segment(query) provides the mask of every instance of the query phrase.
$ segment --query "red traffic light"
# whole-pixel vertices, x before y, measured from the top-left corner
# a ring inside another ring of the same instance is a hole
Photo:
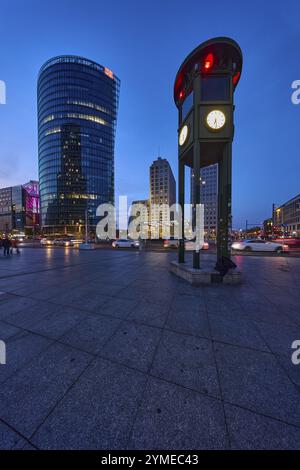
[[[204,57],[203,67],[205,71],[209,71],[213,66],[214,61],[214,57],[212,53],[208,53],[210,54],[207,54],[205,58]]]
[[[193,90],[193,79],[199,72],[204,75],[213,73],[230,75],[232,74],[233,89],[235,89],[240,79],[243,59],[241,50],[238,44],[233,39],[223,37],[213,38],[201,44],[188,55],[180,67],[175,78],[174,89],[174,100],[177,107],[181,107],[184,99]]]
[[[239,80],[241,73],[239,70],[233,77],[233,85],[236,86]]]

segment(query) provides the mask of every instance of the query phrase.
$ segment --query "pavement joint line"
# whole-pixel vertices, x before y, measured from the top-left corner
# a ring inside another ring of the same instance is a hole
[[[166,315],[163,326],[161,330],[159,341],[158,341],[152,356],[152,360],[151,363],[148,368],[146,374],[148,377],[145,381],[145,385],[143,390],[141,394],[141,397],[136,410],[135,416],[133,420],[131,428],[128,434],[128,438],[126,442],[126,448],[128,448],[133,432],[136,421],[143,402],[150,379],[151,376],[150,373],[154,363],[155,358],[163,337],[164,329],[170,314],[172,305],[174,302],[175,292],[172,297],[172,299],[169,305],[167,314]]]
[[[207,319],[209,327],[211,337],[212,345],[212,350],[217,376],[219,390],[224,420],[226,432],[227,437],[229,445],[229,448],[232,449],[231,435],[230,434],[229,427],[227,422],[227,418],[225,410],[224,399],[222,387],[220,377],[220,373],[217,360],[216,357],[215,346],[215,342],[213,338],[213,334],[211,324],[211,320],[208,311],[207,304],[207,300],[204,296],[204,299],[206,310]]]
[[[202,397],[206,397],[212,400],[215,400],[221,403],[222,399],[219,397],[205,393],[200,391],[175,382],[169,380],[162,377],[158,377],[150,373],[145,372],[138,369],[132,366],[129,366],[123,363],[118,362],[117,360],[105,357],[98,354],[88,353],[92,357],[89,363],[84,370],[80,375],[81,376],[94,360],[99,359],[104,361],[130,370],[136,373],[141,374],[145,376],[149,376],[149,379],[145,383],[145,390],[150,378],[167,383],[185,390],[201,395]],[[281,423],[291,426],[300,430],[300,426],[264,413],[262,413],[238,404],[234,402],[223,400],[224,404],[233,406],[263,417],[268,418]],[[64,344],[63,345],[75,350],[86,353],[87,352],[79,348],[68,345],[57,340],[52,343],[49,347],[54,343]],[[142,397],[140,402],[139,409],[144,397],[144,390],[141,395]],[[68,391],[72,388],[74,384],[79,379],[76,379],[74,383],[69,387]],[[52,409],[51,413],[53,412],[57,405]],[[35,434],[37,429],[32,433]],[[31,435],[29,439],[31,439],[33,435]],[[43,351],[44,353],[48,347]],[[67,392],[66,392],[63,398],[64,398]],[[129,441],[131,436],[130,436],[128,440]],[[42,424],[46,421],[44,420]],[[0,420],[2,420],[1,416]]]
[[[95,261],[88,261],[81,263],[77,263],[59,266],[56,266],[52,268],[42,269],[40,269],[33,271],[24,272],[11,274],[4,276],[0,276],[0,280],[8,279],[16,277],[23,276],[40,273],[43,272],[54,271],[58,270],[71,268],[93,264],[98,264],[99,260]],[[111,264],[107,259],[107,265],[111,267]],[[114,259],[118,259],[122,257],[123,256],[118,256]],[[102,267],[105,266],[105,262],[101,264]]]
[[[300,386],[295,382],[294,381],[290,375],[289,372],[283,365],[277,356],[286,358],[286,355],[280,354],[278,354],[272,350],[271,346],[270,346],[268,341],[264,338],[263,337],[259,329],[255,323],[254,321],[252,327],[256,328],[257,331],[261,338],[262,338],[269,349],[272,355],[274,356],[277,363],[281,369],[288,378],[290,381],[294,386],[299,394],[300,394]]]
[[[4,291],[3,294],[16,295],[16,296],[33,298],[34,299],[38,300],[45,301],[49,300],[51,297],[48,299],[35,299],[37,298],[31,296],[31,294],[35,291],[29,292],[29,294],[24,296],[24,295],[15,292],[23,288],[17,287],[17,288],[11,291]],[[88,286],[92,283],[89,281],[83,282],[83,283],[78,281],[78,285],[77,287],[81,287]],[[130,281],[130,283],[129,284],[125,284],[124,286],[119,289],[122,290],[126,288],[134,282],[139,280],[139,278],[134,279],[136,280]],[[58,287],[56,286],[58,285],[54,284],[49,286],[48,287],[52,288]],[[96,281],[100,280],[96,277],[95,278],[95,282]],[[72,288],[76,289],[76,286],[76,285]],[[105,286],[105,283],[101,284]],[[110,285],[110,282],[106,284]],[[103,294],[106,295],[110,295],[108,294]],[[47,288],[47,287],[46,285],[45,288]]]
[[[134,367],[129,366],[123,363],[118,362],[118,360],[112,360],[106,357],[101,356],[101,352],[98,354],[93,354],[87,351],[80,349],[68,344],[64,343],[60,341],[61,336],[56,340],[43,335],[25,329],[13,324],[8,322],[4,318],[3,322],[10,324],[16,327],[21,331],[27,331],[33,334],[44,337],[51,340],[50,344],[42,352],[42,354],[51,346],[56,343],[63,344],[70,349],[76,349],[79,351],[81,351],[90,356],[90,361],[86,368],[92,363],[95,358],[99,358],[103,360],[132,370],[139,374],[143,374],[149,378],[144,382],[148,383],[151,377],[155,379],[160,381],[167,382],[175,386],[189,390],[200,395],[208,397],[215,400],[221,401],[221,402],[238,408],[243,409],[255,415],[259,415],[274,421],[280,422],[289,426],[293,426],[295,428],[300,428],[300,425],[291,423],[282,419],[278,418],[247,408],[247,406],[239,405],[230,401],[223,401],[214,396],[208,394],[192,388],[181,385],[181,384],[166,380],[160,377],[157,377],[153,374],[151,374],[151,366],[148,367],[148,371],[146,373]],[[141,324],[154,328],[157,328],[162,330],[159,343],[161,342],[162,335],[164,331],[174,331],[176,334],[188,336],[194,336],[198,338],[203,338],[210,341],[214,344],[215,343],[219,343],[232,346],[236,348],[246,349],[250,349],[257,352],[269,354],[274,355],[278,362],[280,357],[285,355],[275,353],[271,350],[272,351],[263,351],[259,349],[251,348],[238,345],[215,340],[211,338],[195,335],[174,330],[170,329],[165,326],[166,322],[169,317],[170,313],[171,305],[173,303],[175,294],[174,293],[172,300],[169,304],[169,310],[162,327],[147,324],[128,319],[130,312],[128,312],[127,316],[120,319],[121,321],[126,322]],[[266,340],[262,338],[261,334],[258,330],[253,319],[249,318],[246,308],[242,306],[240,300],[236,300],[242,310],[247,316],[247,320],[255,329],[263,340],[267,347],[270,347]],[[79,319],[78,323],[70,328],[71,329],[80,323],[86,320],[90,313],[95,316],[99,315],[113,317],[111,318],[116,318],[115,316],[109,315],[98,314],[94,311],[89,312],[88,310],[79,309],[85,313],[85,318]],[[279,364],[285,376],[297,387],[290,377],[286,369],[280,364]],[[260,296],[265,298],[265,299],[268,304],[272,303],[270,298],[264,295],[264,293],[260,293]],[[207,291],[207,289],[203,289],[203,295],[205,299],[205,304],[207,309],[207,298],[208,298],[205,294]],[[211,332],[211,321],[210,314],[206,312]],[[158,344],[152,358],[152,366],[157,353]],[[144,390],[141,395],[141,402],[138,409],[140,409],[141,404],[144,398]],[[255,286],[253,283],[249,283],[249,284],[255,292]],[[70,387],[71,388],[78,379],[79,381],[79,376]],[[273,287],[274,283],[267,284],[271,287]],[[269,324],[274,324],[271,322],[265,322],[263,319],[263,322]],[[134,280],[133,279],[129,285],[134,284]],[[217,302],[219,299],[219,296],[215,298]],[[60,305],[62,308],[65,305],[57,304],[54,305]],[[48,303],[54,304],[54,302],[49,301]],[[76,308],[72,305],[70,307],[74,309]],[[219,387],[221,392],[222,394],[222,389],[223,388]],[[64,396],[68,393],[67,389]],[[27,437],[26,440],[31,444]],[[225,415],[225,422],[227,426],[227,424]],[[282,314],[282,312],[280,311],[277,313]],[[106,301],[110,303],[110,299]],[[65,331],[62,336],[67,333]],[[296,391],[300,391],[298,387]],[[223,291],[220,291],[221,296]],[[56,407],[56,404],[53,409],[53,411]],[[114,294],[112,298],[116,297]],[[214,353],[214,360],[215,358],[215,351]],[[18,296],[21,297],[26,297],[24,296]],[[223,314],[222,316],[226,318]],[[115,334],[113,332],[112,336]],[[34,433],[37,431],[35,429]],[[176,286],[173,287],[176,289]],[[199,295],[199,299],[201,298]],[[38,303],[38,299],[36,299]]]
[[[266,295],[262,294],[259,295],[262,295],[267,303],[272,305],[275,307],[276,311],[279,315],[283,313],[277,308],[277,305],[272,302]],[[237,301],[241,309],[244,313],[244,314],[248,315],[248,314],[247,310],[243,304],[244,301],[238,300]],[[263,320],[259,320],[262,322],[274,324],[273,322],[262,319]],[[289,317],[289,320],[296,325],[297,325],[292,318]],[[249,321],[253,322],[252,318],[249,317]]]
[[[145,389],[150,379],[151,378],[176,386],[191,392],[196,393],[204,397],[233,406],[237,407],[244,410],[282,423],[291,426],[295,428],[300,429],[300,425],[288,422],[270,415],[256,411],[250,408],[245,407],[230,401],[224,400],[220,397],[202,392],[201,391],[172,381],[161,377],[156,376],[150,373],[142,371],[132,366],[129,366],[114,359],[107,358],[107,357],[95,354],[90,353],[92,357],[90,362],[87,366],[82,373],[89,367],[94,360],[99,359],[104,361],[130,370],[136,373],[141,374],[145,376],[149,376],[149,378],[146,382]],[[87,352],[83,350],[69,345],[70,349],[75,349],[82,352]],[[79,378],[69,387],[68,392],[78,380]],[[141,404],[144,397],[144,392],[142,392]],[[30,439],[33,437],[31,435]],[[60,343],[59,341],[56,342]]]
[[[270,350],[264,350],[248,346],[244,346],[229,342],[213,339],[212,337],[200,335],[179,331],[167,326],[152,325],[148,323],[136,321],[135,319],[130,319],[122,317],[118,317],[108,314],[100,313],[96,313],[92,311],[83,310],[77,307],[72,307],[73,309],[81,312],[85,312],[86,318],[79,319],[79,323],[85,321],[88,317],[92,316],[97,317],[105,317],[107,318],[121,320],[120,324],[123,322],[144,326],[161,330],[168,332],[172,332],[182,336],[189,336],[198,339],[203,339],[209,341],[213,341],[216,343],[234,347],[240,349],[244,349],[255,352],[272,355],[276,355]],[[7,318],[0,319],[0,321],[11,326],[18,328],[23,331],[40,336],[44,338],[52,341],[56,341],[60,340],[63,336],[75,327],[78,326],[78,323],[62,334],[59,338],[55,339],[30,329],[21,327],[14,323],[10,322]],[[83,352],[91,353],[84,349],[79,349]],[[60,342],[65,345],[71,346],[67,343]],[[285,355],[279,354],[279,356],[287,357]],[[19,313],[21,310],[18,311],[14,313]],[[66,306],[69,308],[71,306]],[[50,315],[50,313],[46,315]],[[15,334],[19,334],[19,332]],[[269,346],[266,344],[268,348]]]
[[[270,354],[274,357],[277,364],[284,374],[292,384],[296,390],[296,392],[300,394],[300,386],[293,381],[288,372],[279,360],[275,352],[274,353],[272,349],[270,346],[269,342],[264,338],[256,324],[254,320],[253,319],[249,319],[249,321],[252,327],[256,330],[260,337],[269,349],[270,350]],[[242,305],[241,306],[242,309],[245,313],[246,311]],[[269,299],[265,297],[268,302],[272,303]],[[264,322],[270,324],[274,325],[270,322]]]
[[[295,382],[294,381],[290,375],[288,371],[279,360],[278,355],[275,353],[272,354],[274,355],[277,363],[287,377],[294,386],[294,387],[300,396],[300,385],[299,385]],[[281,357],[287,357],[285,356],[281,355],[283,356]],[[299,398],[300,400],[300,397]]]
[[[159,380],[169,384],[177,386],[188,391],[197,393],[202,396],[211,399],[216,400],[219,402],[223,402],[221,396],[219,396],[204,392],[198,389],[188,386],[184,385],[181,383],[172,381],[172,380],[167,379],[164,377],[158,376],[150,372],[150,373],[145,374],[149,376],[149,380],[151,378],[157,380]],[[117,363],[120,365],[125,365],[123,364]],[[142,371],[135,369],[134,369],[140,372]]]
[[[249,412],[253,414],[261,416],[286,425],[291,426],[297,429],[300,429],[300,424],[298,425],[284,420],[258,411],[254,411],[253,409],[246,407],[230,401],[226,401],[225,399],[224,404],[227,405],[233,406],[235,407]]]
[[[70,308],[71,307],[77,310],[83,311],[83,308],[76,306],[78,305],[70,304],[60,304],[50,299],[48,299],[47,302],[56,305],[61,305],[62,307],[66,307]],[[113,299],[116,298],[116,295],[102,294],[105,295],[110,298],[108,298],[103,305],[104,306],[106,306],[106,303],[110,302],[112,298]],[[84,311],[87,311],[88,313],[99,314],[93,310],[90,310],[85,308]],[[149,301],[146,301],[150,304],[154,304],[158,306],[158,307],[163,305],[162,304]],[[135,299],[129,298],[122,298],[119,300],[133,300]],[[113,315],[99,313],[102,315],[111,317]],[[143,301],[143,299],[140,299],[139,302]]]
[[[52,341],[56,341],[72,330],[73,328],[78,326],[78,324],[82,322],[84,319],[79,319],[76,323],[63,333],[58,338],[54,338],[38,332],[32,329],[19,326],[14,323],[10,322],[5,319],[1,320],[0,319],[0,323],[2,322],[10,326],[12,326],[19,329],[20,331],[13,335],[8,338],[7,341],[9,341],[16,336],[22,332],[24,332],[38,336]],[[44,315],[46,317],[52,313],[48,313]],[[33,326],[33,327],[39,323],[37,321]],[[89,316],[87,313],[85,317]],[[16,312],[20,314],[20,311]]]
[[[31,443],[29,439],[14,427],[8,422],[4,420],[4,419],[0,417],[0,422],[1,422],[9,428],[19,436],[20,436],[20,438],[24,440],[31,445],[37,449],[38,449],[35,445]],[[16,443],[13,448],[9,449],[11,450],[14,450],[17,444],[19,443]],[[1,446],[0,448],[1,450]]]
[[[7,342],[11,340],[12,339],[13,339],[21,333],[19,332],[25,331],[22,328],[18,327],[17,326],[7,322],[4,320],[0,320],[0,325],[1,323],[1,322],[7,325],[12,326],[18,329],[20,331],[18,331],[7,338],[6,339],[5,341]]]
[[[0,388],[10,379],[24,368],[31,364],[38,356],[45,353],[51,346],[57,342],[57,340],[53,340],[53,338],[52,338],[49,344],[43,349],[35,354],[29,359],[21,366],[13,371],[10,375],[0,382]],[[49,338],[32,332],[31,331],[23,330],[24,331],[49,340]]]
[[[68,393],[75,385],[90,366],[95,359],[94,357],[91,357],[90,360],[85,367],[74,381],[66,390],[63,394],[55,403],[51,409],[46,415],[44,419],[42,421],[33,432],[30,436],[29,440],[32,440],[34,436],[49,417],[66,396]]]
[[[293,426],[300,429],[300,424],[296,425],[288,422],[254,410],[227,400],[223,399],[220,397],[206,393],[188,386],[174,382],[163,377],[159,377],[151,373],[151,368],[150,372],[146,372],[139,369],[135,367],[118,361],[118,360],[106,357],[101,355],[101,353],[96,354],[94,353],[87,353],[94,357],[94,360],[98,358],[105,361],[121,367],[124,367],[139,374],[142,374],[156,380],[160,380],[166,383],[177,386],[188,391],[194,392],[199,394],[204,397],[207,397],[211,399],[216,400],[225,404],[233,405],[259,415],[267,417]],[[86,351],[80,348],[73,346],[67,345],[72,349],[82,352],[86,353]],[[58,340],[57,342],[66,346],[66,343],[62,343]]]

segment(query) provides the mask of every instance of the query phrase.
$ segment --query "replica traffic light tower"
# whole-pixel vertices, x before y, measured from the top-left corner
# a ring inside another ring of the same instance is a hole
[[[241,75],[242,65],[242,52],[237,43],[229,38],[221,37],[209,40],[203,43],[190,53],[181,66],[176,76],[174,87],[174,100],[179,112],[178,144],[179,182],[179,193],[178,201],[182,210],[182,237],[179,243],[179,263],[184,263],[185,254],[184,241],[184,207],[185,197],[184,184],[185,166],[192,168],[194,185],[192,194],[193,226],[195,226],[196,207],[200,204],[200,168],[206,166],[218,163],[219,167],[218,175],[218,202],[217,255],[218,259],[230,256],[228,233],[231,226],[231,184],[232,162],[232,144],[234,133],[233,115],[234,111],[233,95]],[[198,247],[193,254],[193,268],[200,269],[200,253]]]

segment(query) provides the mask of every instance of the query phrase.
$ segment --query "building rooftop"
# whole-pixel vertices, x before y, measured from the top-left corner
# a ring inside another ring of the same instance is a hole
[[[85,65],[95,69],[100,72],[104,72],[108,76],[118,82],[120,82],[120,79],[108,68],[104,66],[99,64],[96,62],[81,56],[73,55],[59,55],[61,56],[56,56],[50,59],[43,64],[39,71],[38,75],[40,78],[41,73],[45,71],[49,67],[54,65],[58,63],[75,63]]]

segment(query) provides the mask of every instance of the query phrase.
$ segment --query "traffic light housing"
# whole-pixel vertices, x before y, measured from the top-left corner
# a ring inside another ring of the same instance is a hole
[[[184,199],[184,167],[188,166],[193,170],[195,186],[193,193],[193,209],[200,203],[200,168],[217,163],[219,164],[218,199],[218,227],[217,244],[218,258],[230,256],[228,245],[228,232],[231,225],[231,168],[232,151],[231,146],[234,135],[234,92],[240,79],[243,59],[240,47],[234,40],[224,37],[211,39],[201,44],[189,54],[180,67],[177,73],[174,85],[174,100],[178,110],[178,142],[179,176],[179,203],[183,209]],[[200,258],[199,253],[194,253],[193,262],[194,268],[199,268]],[[182,242],[179,247],[179,262],[184,262],[184,245]]]

